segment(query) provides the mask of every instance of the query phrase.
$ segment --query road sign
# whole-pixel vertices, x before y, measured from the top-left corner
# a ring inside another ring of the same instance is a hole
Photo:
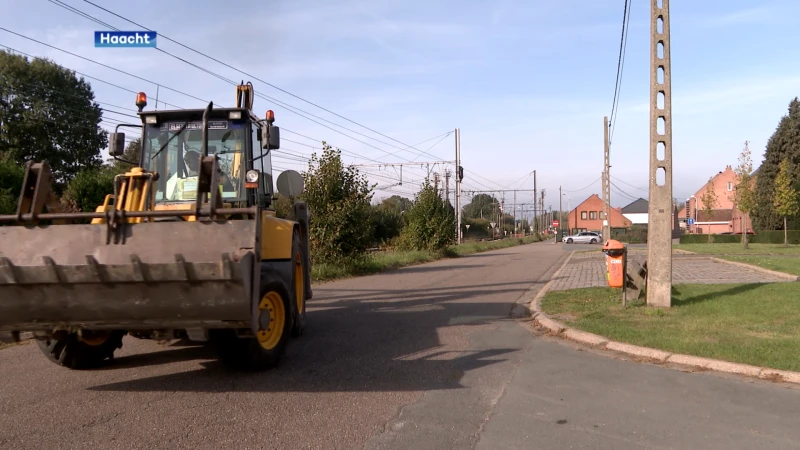
[[[558,227],[559,225],[559,221],[557,220],[553,220],[552,225],[554,227]]]
[[[495,222],[490,222],[490,226],[493,228],[495,228],[496,224]]]
[[[687,221],[688,225],[694,225],[694,220],[693,218],[689,218]]]

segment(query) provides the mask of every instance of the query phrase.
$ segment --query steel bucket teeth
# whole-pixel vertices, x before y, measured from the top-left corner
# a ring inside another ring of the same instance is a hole
[[[124,328],[176,328],[188,326],[231,324],[249,326],[254,263],[258,258],[257,239],[258,225],[256,220],[235,220],[223,222],[149,222],[124,225],[119,243],[107,243],[106,225],[59,225],[28,227],[14,226],[0,227],[0,331],[22,330],[26,331],[47,330],[57,327]]]

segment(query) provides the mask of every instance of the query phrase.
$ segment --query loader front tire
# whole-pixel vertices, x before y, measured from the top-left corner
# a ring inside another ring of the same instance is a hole
[[[278,365],[283,354],[292,329],[292,297],[284,282],[276,280],[266,280],[262,282],[260,308],[260,329],[255,337],[238,337],[234,331],[229,329],[212,330],[211,339],[215,346],[219,359],[224,363],[243,370],[258,371],[270,369]]]
[[[77,333],[71,333],[59,338],[51,337],[44,340],[36,340],[39,348],[49,360],[59,365],[75,370],[80,370],[98,367],[107,359],[112,359],[116,350],[122,347],[122,340],[127,332],[122,330],[114,330],[104,333],[96,332],[90,337],[86,334],[82,340]]]
[[[305,255],[302,246],[299,232],[295,231],[293,235],[292,250],[292,279],[293,297],[295,304],[293,309],[294,313],[293,325],[291,331],[292,336],[296,337],[300,336],[304,333],[306,321],[306,313],[305,270],[306,272]]]

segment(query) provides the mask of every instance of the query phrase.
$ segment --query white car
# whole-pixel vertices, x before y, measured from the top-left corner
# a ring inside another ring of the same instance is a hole
[[[580,232],[574,235],[570,235],[562,237],[562,242],[567,244],[578,243],[583,243],[594,244],[602,242],[602,235],[596,232]]]

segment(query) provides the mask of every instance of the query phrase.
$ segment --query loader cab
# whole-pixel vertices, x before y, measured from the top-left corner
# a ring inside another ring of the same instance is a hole
[[[247,109],[237,108],[212,109],[208,122],[208,154],[217,156],[222,173],[222,201],[234,207],[250,206],[257,204],[267,207],[274,191],[274,184],[272,178],[271,155],[261,144],[262,130],[266,126]],[[159,177],[154,186],[156,204],[177,204],[194,202],[197,194],[197,177],[203,142],[202,117],[204,110],[140,111],[143,123],[140,165],[144,170],[158,172]],[[246,176],[253,168],[259,172],[257,187],[248,181]]]

